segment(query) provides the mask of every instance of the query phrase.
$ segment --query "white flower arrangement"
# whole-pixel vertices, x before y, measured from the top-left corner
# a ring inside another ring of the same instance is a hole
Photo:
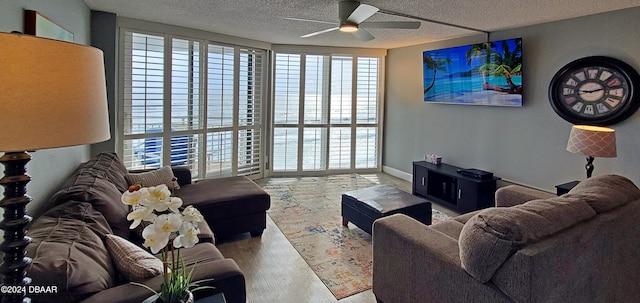
[[[130,229],[136,229],[143,221],[152,223],[143,229],[142,236],[144,240],[143,246],[155,254],[161,251],[164,271],[164,280],[160,293],[156,293],[155,297],[160,299],[164,302],[176,302],[182,300],[192,286],[197,286],[196,283],[191,283],[191,272],[187,273],[183,261],[180,257],[180,248],[189,248],[198,243],[200,230],[197,223],[203,221],[203,216],[194,206],[188,206],[181,211],[183,203],[182,199],[172,196],[171,192],[165,184],[152,187],[143,187],[139,185],[130,186],[128,190],[124,192],[121,198],[122,203],[131,206],[132,210],[127,216],[127,220],[132,222]],[[173,234],[175,237],[171,243],[169,241]],[[174,255],[177,249],[177,257]]]
[[[179,248],[183,247],[188,248],[193,247],[198,241],[199,230],[196,223],[203,221],[203,217],[197,209],[192,206],[187,206],[181,213],[180,208],[184,202],[178,197],[173,197],[165,184],[152,187],[142,187],[138,185],[133,186],[123,193],[122,198],[123,203],[132,207],[133,211],[126,216],[128,221],[134,220],[129,229],[135,229],[142,221],[153,222],[144,228],[142,236],[145,241],[142,246],[151,249],[152,253],[157,253],[167,245],[173,232],[177,235],[172,243],[174,248]]]

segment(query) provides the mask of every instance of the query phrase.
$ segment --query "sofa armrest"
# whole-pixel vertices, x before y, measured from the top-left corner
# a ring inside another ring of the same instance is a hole
[[[215,235],[208,223],[204,220],[197,223],[198,225],[197,227],[200,231],[198,235],[199,243],[210,243],[215,245],[216,243]],[[141,232],[136,227],[136,230],[132,230],[128,239],[130,241],[138,246],[142,246],[142,244],[145,240],[141,236]]]
[[[194,295],[196,299],[218,293],[223,292],[227,303],[246,303],[246,288],[244,276],[237,264],[231,259],[223,259],[214,261],[198,263],[194,268],[192,281],[197,281],[210,278],[215,279],[199,285],[215,286],[215,289],[207,289],[195,292]],[[97,293],[83,301],[83,303],[119,302],[124,303],[139,303],[154,294],[151,291],[141,286],[126,283]],[[140,282],[154,289],[159,289],[163,279],[162,275]]]
[[[199,242],[203,243],[206,242],[210,243],[215,244],[215,236],[209,225],[206,221],[200,221],[202,222],[198,222],[198,228],[200,232],[201,233],[198,234]]]
[[[490,283],[485,284],[481,283],[468,274],[461,266],[457,239],[452,238],[421,223],[414,219],[402,214],[396,214],[376,220],[373,226],[373,291],[378,300],[385,302],[407,303],[414,302],[509,302],[508,298],[498,290]]]
[[[554,194],[530,188],[518,185],[510,185],[498,189],[495,194],[496,204],[497,207],[508,207],[517,205],[522,204],[529,201],[539,199],[548,199],[556,196]]]
[[[192,177],[190,169],[186,166],[172,166],[173,173],[174,175],[177,179],[178,184],[181,186],[185,185],[193,183],[192,182]]]

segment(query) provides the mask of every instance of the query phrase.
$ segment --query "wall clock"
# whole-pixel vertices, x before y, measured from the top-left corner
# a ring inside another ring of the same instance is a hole
[[[603,126],[611,125],[622,121],[631,116],[640,106],[640,75],[630,66],[624,62],[613,58],[601,56],[592,56],[576,60],[566,65],[555,74],[551,81],[549,89],[549,97],[551,105],[556,113],[565,120],[574,124],[583,124]]]

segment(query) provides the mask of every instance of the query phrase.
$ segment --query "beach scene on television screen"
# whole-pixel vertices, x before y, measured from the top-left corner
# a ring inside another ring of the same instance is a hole
[[[518,38],[428,51],[423,52],[424,90],[424,102],[429,103],[445,103],[502,106],[522,106],[522,39]]]

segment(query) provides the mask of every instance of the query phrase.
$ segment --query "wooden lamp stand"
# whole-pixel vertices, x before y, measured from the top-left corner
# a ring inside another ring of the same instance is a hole
[[[3,276],[2,285],[12,286],[16,290],[20,288],[25,289],[31,283],[31,279],[26,276],[26,269],[33,261],[26,254],[25,248],[32,240],[26,236],[26,227],[31,222],[32,218],[26,214],[26,205],[32,200],[26,193],[26,185],[32,178],[26,174],[26,165],[31,159],[31,155],[26,152],[7,152],[0,158],[0,162],[5,166],[5,175],[0,179],[0,183],[4,188],[4,198],[0,201],[0,205],[4,210],[3,219],[0,223],[0,229],[4,231],[3,241],[0,245],[0,250],[3,254],[3,261],[0,267],[0,272]],[[24,292],[4,292],[2,302],[29,302],[30,300],[24,297]]]

